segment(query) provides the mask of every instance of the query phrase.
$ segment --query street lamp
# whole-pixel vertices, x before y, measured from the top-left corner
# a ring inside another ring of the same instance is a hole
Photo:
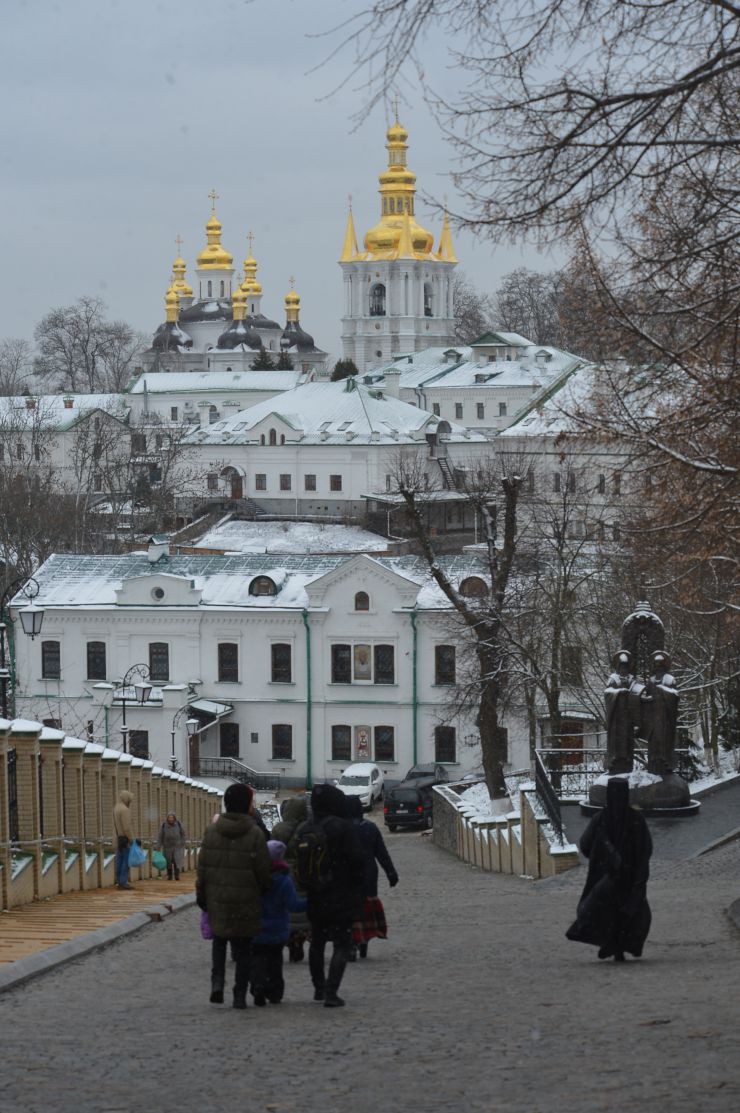
[[[122,680],[119,688],[122,711],[122,722],[121,726],[122,742],[122,749],[124,753],[128,753],[128,727],[126,721],[126,710],[127,702],[132,702],[141,705],[147,702],[152,690],[152,684],[148,683],[150,676],[150,670],[146,664],[140,663],[132,666],[128,669]],[[140,679],[133,684],[135,699],[131,701],[127,701],[127,693],[130,683],[135,675]]]
[[[177,762],[175,749],[176,737],[176,730],[181,724],[183,715],[189,710],[189,705],[186,704],[176,712],[172,720],[171,733],[171,755],[170,762],[172,771],[177,771]],[[185,724],[189,740],[196,735],[201,725],[199,720],[193,717],[189,717]]]
[[[12,597],[18,592],[31,602],[38,595],[40,590],[38,582],[34,578],[18,577],[7,586],[0,599],[0,705],[4,719],[9,718],[8,693],[11,677],[11,670],[8,666],[13,658],[12,646],[8,636],[9,626],[12,622],[7,605]],[[43,609],[32,604],[20,610],[21,624],[24,632],[33,639],[41,632],[44,613]],[[6,661],[6,637],[8,641],[8,658]],[[20,586],[20,592],[16,591]]]

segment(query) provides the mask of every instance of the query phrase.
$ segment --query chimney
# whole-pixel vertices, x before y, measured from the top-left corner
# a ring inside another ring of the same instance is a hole
[[[36,398],[29,396],[25,400],[25,405],[28,410],[34,410],[36,406]]]
[[[74,398],[70,396],[64,396],[63,401],[64,408],[68,409],[72,409],[74,405]]]
[[[400,378],[401,374],[400,370],[394,367],[386,370],[384,374],[384,385],[385,393],[390,397],[399,398]]]
[[[148,540],[147,556],[149,564],[155,564],[163,557],[169,556],[169,540],[167,536],[163,535],[153,535]]]

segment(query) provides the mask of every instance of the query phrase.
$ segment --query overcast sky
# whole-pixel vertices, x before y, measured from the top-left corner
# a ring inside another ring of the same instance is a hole
[[[377,175],[386,165],[384,112],[380,107],[354,132],[351,117],[362,97],[350,87],[335,96],[327,96],[352,63],[349,54],[313,73],[333,41],[314,37],[363,5],[353,0],[48,0],[3,0],[0,58],[2,152],[0,246],[4,267],[0,337],[32,337],[34,325],[50,307],[71,303],[83,293],[102,296],[114,316],[149,334],[164,318],[163,302],[179,232],[192,285],[195,256],[205,243],[204,225],[210,213],[209,190],[216,188],[224,244],[242,269],[248,228],[253,228],[265,314],[282,322],[290,274],[295,275],[303,325],[335,358],[340,354],[341,274],[337,262],[343,240],[348,196],[351,192],[359,240],[379,216]],[[420,189],[455,200],[448,178],[451,156],[420,98],[410,88],[399,115],[410,133],[409,162]],[[489,247],[457,233],[454,244],[463,269],[480,288],[491,291],[506,272],[523,263],[544,270],[550,262],[530,252]],[[446,72],[444,43],[431,41],[427,53],[448,89],[455,86],[455,72]],[[416,217],[438,236],[439,220],[419,205]]]

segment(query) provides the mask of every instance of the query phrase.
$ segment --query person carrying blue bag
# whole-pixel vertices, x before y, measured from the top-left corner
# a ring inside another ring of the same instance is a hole
[[[124,790],[120,793],[118,801],[113,808],[113,824],[116,849],[115,865],[114,870],[115,882],[119,890],[130,890],[134,888],[128,881],[130,864],[129,855],[135,845],[130,806],[133,799],[131,792]]]

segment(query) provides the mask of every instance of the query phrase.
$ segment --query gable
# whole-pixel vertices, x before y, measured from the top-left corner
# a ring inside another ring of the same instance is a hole
[[[306,589],[310,607],[327,606],[329,600],[338,594],[346,594],[349,600],[356,592],[365,591],[372,597],[382,595],[389,607],[412,607],[419,593],[419,584],[365,554],[360,554],[346,560],[336,568],[312,581]]]

